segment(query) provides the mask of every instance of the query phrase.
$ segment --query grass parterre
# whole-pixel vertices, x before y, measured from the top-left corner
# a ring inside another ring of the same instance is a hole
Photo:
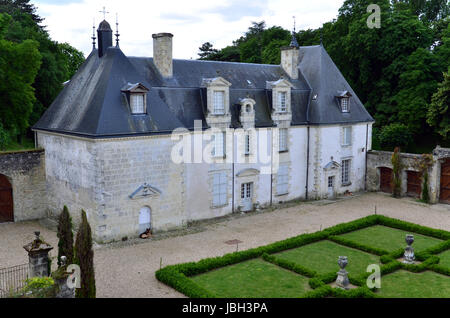
[[[265,246],[190,263],[168,266],[156,272],[157,279],[191,298],[283,298],[358,297],[445,298],[450,297],[450,232],[426,227],[378,215],[373,215],[351,222],[342,224],[311,234],[305,234]],[[336,279],[339,268],[337,262],[338,256],[348,256],[349,262],[348,269],[350,282],[358,288],[347,291],[330,287]],[[414,246],[416,253],[417,265],[407,265],[397,260],[403,256],[406,234],[413,234],[415,238]],[[366,285],[366,281],[370,274],[366,272],[367,265],[378,264],[381,268],[381,289],[369,289]]]

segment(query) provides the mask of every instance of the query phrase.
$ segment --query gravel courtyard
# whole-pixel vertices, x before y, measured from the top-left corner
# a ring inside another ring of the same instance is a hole
[[[182,262],[195,261],[208,257],[214,257],[235,251],[236,246],[225,245],[225,241],[237,239],[243,242],[239,246],[240,250],[261,246],[301,234],[314,232],[337,224],[354,220],[374,213],[376,204],[377,213],[434,228],[450,230],[450,205],[440,204],[429,206],[408,198],[394,199],[388,195],[379,193],[369,193],[333,202],[319,201],[300,204],[296,206],[244,217],[233,217],[217,222],[199,223],[196,233],[148,241],[139,244],[119,243],[96,247],[95,252],[95,260],[97,291],[97,297],[185,297],[157,281],[153,273],[159,269],[161,257],[163,266]],[[56,233],[42,226],[37,222],[24,222],[13,224],[0,224],[0,268],[26,263],[28,258],[22,246],[34,239],[33,231],[40,230],[42,237],[55,247],[52,256],[57,255],[57,242]]]

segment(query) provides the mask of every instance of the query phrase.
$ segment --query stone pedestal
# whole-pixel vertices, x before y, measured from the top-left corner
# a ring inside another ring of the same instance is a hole
[[[348,290],[350,287],[350,281],[349,283],[348,273],[345,269],[348,263],[348,259],[344,256],[340,256],[338,261],[338,265],[339,265],[341,269],[340,270],[337,274],[338,276],[336,281],[336,285],[340,288]]]
[[[45,242],[40,239],[40,232],[35,232],[36,238],[34,241],[24,246],[24,248],[27,252],[29,257],[29,273],[30,277],[47,277],[50,275],[49,256],[49,252],[54,248]]]

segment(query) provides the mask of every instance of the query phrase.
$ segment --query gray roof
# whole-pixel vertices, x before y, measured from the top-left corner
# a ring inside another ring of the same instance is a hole
[[[312,88],[312,99],[309,107],[308,118],[310,124],[338,124],[366,122],[373,122],[374,120],[367,111],[364,106],[334,63],[322,45],[303,47],[300,48],[300,57],[301,59],[300,68],[304,76]],[[347,92],[353,97],[349,99],[350,113],[342,113],[339,103],[339,97],[343,97]],[[317,95],[316,99],[313,97]]]
[[[255,127],[269,127],[274,125],[271,119],[272,102],[271,91],[266,89],[266,81],[277,81],[282,77],[289,78],[280,66],[255,64],[189,60],[173,60],[173,77],[169,79],[162,78],[155,66],[152,58],[126,57],[118,47],[110,47],[102,58],[98,58],[98,53],[95,49],[85,62],[33,128],[34,129],[98,138],[169,133],[178,128],[194,129],[194,120],[202,120],[204,129],[208,128],[205,119],[206,103],[206,90],[202,85],[203,79],[221,76],[232,84],[230,88],[230,98],[233,127],[240,127],[239,119],[240,99],[249,96],[256,101]],[[308,125],[308,107],[310,120],[312,124],[374,121],[372,119],[322,47],[301,47],[300,51],[303,56],[299,80],[289,80],[293,86],[292,91],[292,99],[293,125]],[[121,91],[131,83],[139,83],[149,89],[147,101],[147,115],[132,115],[127,105],[125,93]],[[334,98],[338,91],[349,91],[353,95],[350,114],[342,114]],[[319,95],[319,100],[311,102],[312,92]]]

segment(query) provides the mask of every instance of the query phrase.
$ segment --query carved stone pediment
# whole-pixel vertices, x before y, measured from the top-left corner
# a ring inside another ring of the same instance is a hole
[[[332,170],[336,170],[340,168],[341,166],[340,164],[335,161],[332,161],[328,163],[324,168],[324,170],[328,171]]]
[[[251,169],[246,169],[239,172],[236,176],[239,177],[243,177],[259,175],[260,173],[260,171],[259,170],[250,168]]]
[[[128,197],[131,199],[137,199],[151,197],[157,196],[161,195],[161,191],[158,189],[149,185],[146,183],[145,183],[142,185]]]

